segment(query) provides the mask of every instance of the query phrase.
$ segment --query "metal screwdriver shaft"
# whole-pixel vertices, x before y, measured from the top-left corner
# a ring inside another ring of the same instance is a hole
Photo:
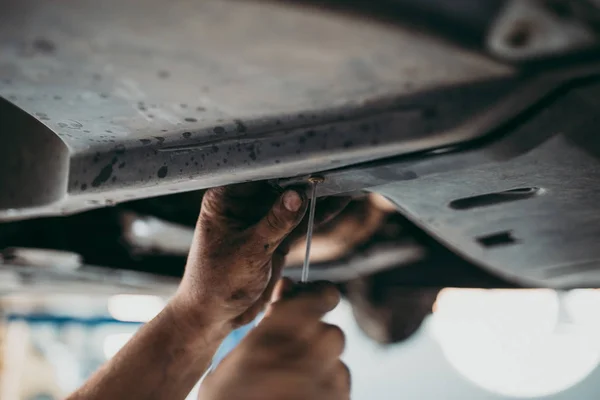
[[[309,216],[306,239],[306,250],[304,262],[302,270],[301,278],[301,282],[307,282],[308,280],[310,264],[310,257],[311,245],[313,233],[314,222],[316,207],[316,192],[318,183],[323,182],[323,178],[317,177],[309,178],[309,182],[311,183],[311,194],[309,210]]]

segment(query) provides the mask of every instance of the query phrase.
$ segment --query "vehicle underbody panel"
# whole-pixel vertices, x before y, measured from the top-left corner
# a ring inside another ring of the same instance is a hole
[[[335,7],[287,1],[90,1],[51,3],[39,0],[8,0],[0,17],[0,220],[9,221],[71,214],[141,199],[247,181],[270,180],[276,187],[304,183],[307,175],[318,173],[326,178],[319,191],[320,197],[367,190],[389,197],[405,217],[458,255],[504,279],[527,286],[596,287],[600,284],[598,238],[600,151],[596,131],[599,105],[597,37],[586,0],[579,0],[568,19],[542,1],[457,1],[451,13],[444,1],[380,1],[377,7],[406,7],[416,13],[370,13],[364,1]],[[415,16],[409,24],[404,15]]]
[[[519,81],[513,68],[472,51],[397,25],[361,17],[276,2],[175,1],[171,2],[108,2],[84,1],[73,4],[54,4],[31,0],[9,2],[0,24],[0,95],[28,115],[21,115],[4,102],[3,137],[32,128],[47,129],[59,136],[66,147],[36,147],[35,158],[68,159],[69,171],[60,171],[53,196],[45,195],[44,172],[2,167],[6,174],[19,174],[3,196],[19,198],[22,181],[34,182],[41,192],[32,205],[4,200],[2,218],[66,213],[132,199],[243,181],[287,177],[458,143],[483,134],[501,115],[493,121],[472,121],[517,88]],[[5,150],[11,152],[20,145],[13,141]],[[48,162],[46,170],[57,169]]]

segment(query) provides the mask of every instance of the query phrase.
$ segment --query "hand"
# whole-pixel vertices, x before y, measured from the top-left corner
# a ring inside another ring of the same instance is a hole
[[[282,195],[267,183],[249,183],[212,189],[205,193],[183,280],[173,303],[181,310],[175,314],[183,316],[177,325],[188,326],[191,331],[208,324],[221,326],[225,332],[250,322],[263,310],[270,298],[275,284],[280,278],[288,247],[286,238],[300,236],[302,229],[301,222],[308,204],[304,191],[287,190]],[[320,211],[320,220],[331,218],[346,204],[342,201],[326,201]]]
[[[176,296],[178,305],[184,305],[188,322],[193,328],[194,323],[221,325],[224,330],[229,330],[250,322],[266,304],[274,286],[280,276],[284,255],[278,251],[279,244],[300,222],[306,210],[307,202],[304,194],[291,190],[280,195],[267,183],[251,183],[217,188],[207,191],[204,197],[183,279]]]
[[[199,399],[206,400],[348,400],[350,396],[350,373],[340,359],[344,346],[344,336],[340,328],[320,322],[323,315],[335,308],[339,301],[339,293],[331,284],[315,283],[294,285],[288,280],[283,280],[279,285],[274,296],[274,300],[262,321],[223,361],[212,374],[206,377],[200,389]]]

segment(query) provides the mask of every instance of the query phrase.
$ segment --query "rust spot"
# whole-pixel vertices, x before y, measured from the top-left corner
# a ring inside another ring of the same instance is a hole
[[[94,187],[98,187],[107,181],[111,176],[113,172],[113,163],[110,164],[105,166],[96,177],[92,182],[92,186]]]
[[[166,177],[168,173],[168,167],[166,166],[164,166],[160,168],[157,173],[158,178],[162,178],[161,179]]]
[[[42,53],[47,54],[51,54],[55,52],[56,50],[56,45],[51,41],[47,39],[43,38],[38,38],[33,41],[33,48],[39,52]]]
[[[238,133],[245,133],[247,130],[246,126],[244,124],[241,120],[238,119],[234,120],[234,121],[236,125],[236,129]]]

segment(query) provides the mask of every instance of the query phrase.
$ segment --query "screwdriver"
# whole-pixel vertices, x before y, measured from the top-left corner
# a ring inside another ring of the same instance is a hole
[[[316,201],[317,185],[323,182],[325,178],[319,177],[312,177],[308,179],[311,186],[310,204],[309,211],[309,215],[306,238],[306,248],[305,257],[302,269],[301,278],[301,282],[305,283],[308,282],[309,273],[310,265],[310,259],[311,245],[313,233],[316,208]]]

